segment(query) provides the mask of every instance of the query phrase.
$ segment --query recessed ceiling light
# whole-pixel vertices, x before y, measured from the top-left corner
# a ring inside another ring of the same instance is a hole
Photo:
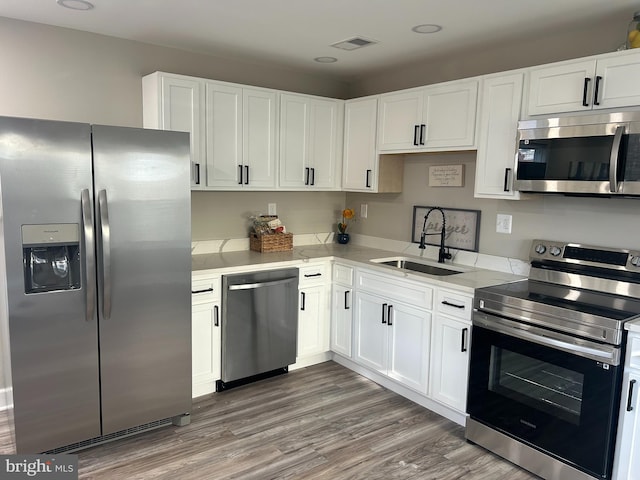
[[[425,34],[436,33],[442,30],[442,26],[434,24],[421,24],[423,25],[418,25],[413,27],[411,30],[416,33]]]
[[[57,2],[60,6],[71,9],[84,11],[93,9],[95,5],[85,0],[57,0]]]
[[[319,63],[333,63],[337,62],[337,58],[333,57],[325,56],[321,56],[323,57],[317,57],[313,60]]]

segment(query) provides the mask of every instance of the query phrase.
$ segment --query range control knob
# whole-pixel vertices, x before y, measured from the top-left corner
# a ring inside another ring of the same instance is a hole
[[[545,253],[546,251],[547,250],[545,245],[541,244],[537,244],[535,247],[535,251],[536,253],[541,255]]]
[[[562,250],[559,247],[555,246],[551,246],[549,250],[549,253],[553,256],[559,256]]]
[[[633,256],[631,259],[631,264],[636,267],[640,267],[640,256]]]

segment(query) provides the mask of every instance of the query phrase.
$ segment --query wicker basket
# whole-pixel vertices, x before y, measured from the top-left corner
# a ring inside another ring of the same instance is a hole
[[[293,248],[293,233],[279,233],[263,235],[258,236],[256,233],[250,233],[250,250],[263,253],[268,252],[272,252],[291,251]]]

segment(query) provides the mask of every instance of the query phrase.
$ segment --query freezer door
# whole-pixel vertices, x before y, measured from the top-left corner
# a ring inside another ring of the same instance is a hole
[[[1,195],[0,234],[5,262],[0,288],[6,288],[0,308],[0,323],[9,324],[11,376],[13,390],[16,448],[19,453],[38,453],[101,435],[98,369],[98,337],[95,304],[95,274],[90,272],[95,256],[93,241],[91,150],[90,126],[82,124],[0,117],[0,189]],[[79,281],[76,273],[70,282],[71,266],[75,264],[79,265]],[[29,260],[24,265],[32,273],[25,275],[23,256]],[[31,288],[35,285],[51,288]]]
[[[188,133],[101,126],[93,126],[94,176],[96,215],[101,385],[103,435],[191,411],[191,308],[190,151]]]

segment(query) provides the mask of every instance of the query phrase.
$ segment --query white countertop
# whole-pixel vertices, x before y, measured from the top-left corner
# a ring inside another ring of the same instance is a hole
[[[378,268],[386,273],[416,280],[426,280],[439,286],[453,288],[471,293],[477,288],[521,280],[527,277],[450,263],[442,264],[411,255],[385,250],[350,244],[344,245],[334,243],[294,247],[293,251],[283,252],[261,253],[253,251],[239,251],[223,253],[192,255],[192,270],[194,275],[226,274],[236,271],[241,267],[278,268],[290,266],[296,266],[316,260],[335,260]],[[440,276],[413,272],[371,262],[372,259],[385,258],[391,257],[407,257],[425,263],[446,268],[448,266],[464,272],[446,276]]]

